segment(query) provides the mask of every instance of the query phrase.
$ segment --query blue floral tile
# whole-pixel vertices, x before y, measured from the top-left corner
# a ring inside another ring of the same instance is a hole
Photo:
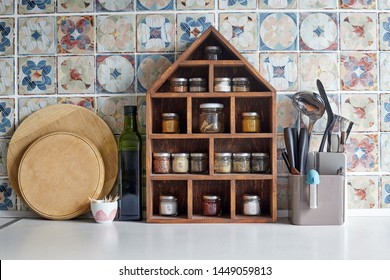
[[[257,27],[258,24],[257,19],[257,15],[254,13],[244,13],[223,13],[219,14],[219,31],[237,50],[242,51],[246,51],[257,50],[258,46],[257,45],[258,40]]]
[[[297,0],[281,0],[283,1],[277,0],[259,0],[259,8],[262,9],[295,9],[297,6]]]
[[[150,10],[154,11],[165,10],[173,10],[174,8],[174,4],[173,0],[161,0],[157,1],[143,0],[137,0],[137,11],[146,11]]]
[[[9,183],[10,182],[6,179],[0,179],[0,210],[16,210],[16,195]]]
[[[174,55],[165,55],[154,54],[150,55],[141,55],[137,56],[137,71],[138,85],[137,92],[146,92],[150,87],[168,68],[168,67],[172,65],[174,61]]]
[[[376,7],[376,0],[358,0],[360,1],[352,0],[339,0],[340,2],[340,8],[345,9],[375,9]],[[381,0],[379,0],[380,3]]]
[[[94,2],[96,1],[90,0],[57,0],[57,10],[59,13],[63,13],[84,12],[93,12],[94,10]]]
[[[0,4],[0,15],[9,15],[14,13],[14,9],[15,1],[13,0],[8,0],[6,1],[1,1]]]
[[[55,0],[19,0],[18,9],[19,14],[27,14],[46,13],[54,13],[55,11]]]
[[[380,50],[390,50],[390,13],[379,13],[379,41],[380,47],[379,45]]]
[[[23,18],[19,18],[18,25],[18,51],[20,55],[29,54],[55,54],[55,17],[25,17]]]
[[[6,139],[0,139],[0,176],[7,176],[7,152],[10,140]]]
[[[381,133],[380,144],[380,170],[383,172],[390,172],[390,134],[388,133]]]
[[[96,11],[99,12],[117,12],[132,11],[133,9],[133,0],[96,0]]]
[[[11,58],[0,57],[0,95],[13,95],[14,93],[14,72],[15,74],[14,65],[14,60],[15,59]]]
[[[110,56],[97,56],[97,91],[105,93],[131,93],[135,92],[134,80],[135,78],[135,66],[134,55],[114,55]]]
[[[298,75],[297,54],[293,53],[260,53],[260,72],[264,78],[270,82],[274,88],[280,91],[284,91],[297,90],[298,79]]]
[[[108,52],[135,52],[135,30],[134,32],[135,24],[135,15],[125,15],[109,15],[97,16],[97,28],[96,32],[97,50],[99,52],[107,53]]]
[[[0,119],[1,117],[0,126],[0,137],[5,137],[12,136],[13,132],[14,132],[15,118],[14,110],[15,107],[15,103],[14,99],[0,99]]]
[[[390,93],[383,93],[381,94],[380,95],[381,110],[380,121],[380,131],[390,132]],[[390,165],[390,160],[389,163]]]
[[[215,7],[215,0],[176,0],[177,9],[180,10],[213,10]]]
[[[390,208],[390,176],[382,176],[381,181],[380,193],[379,200],[380,198],[379,204],[380,202],[380,208]]]
[[[300,17],[300,49],[303,50],[326,51],[327,50],[337,50],[338,33],[337,22],[337,13],[302,13]]]
[[[298,112],[295,108],[292,103],[292,95],[278,94],[277,97],[277,132],[279,133],[283,133],[283,129],[287,127],[297,127],[298,117]]]
[[[258,71],[259,71],[259,55],[257,53],[253,52],[250,52],[246,53],[241,53],[242,56]]]
[[[327,1],[321,0],[300,0],[299,3],[300,7],[298,8],[303,9],[337,9],[337,4],[338,0],[325,0]]]
[[[1,18],[0,21],[0,32],[1,30],[0,39],[0,56],[9,55],[15,54],[14,53],[14,43],[13,45],[14,39],[13,40],[14,34],[14,19],[12,18]]]
[[[297,34],[298,30],[297,25],[297,18],[296,14],[292,13],[260,13],[260,50],[296,50],[297,46]]]
[[[137,52],[156,52],[175,51],[175,20],[173,14],[160,14],[150,15],[143,14],[141,15],[137,15]]]
[[[58,104],[68,104],[80,106],[85,108],[94,112],[96,111],[95,106],[95,98],[93,97],[61,97],[57,99]]]
[[[18,85],[19,89],[19,94],[54,94],[56,90],[55,85],[56,85],[55,76],[55,57],[47,57],[41,56],[39,57],[19,57],[19,81]]]
[[[57,101],[55,97],[44,97],[42,98],[20,98],[19,101],[19,108],[18,112],[19,120],[18,119],[19,124],[27,117],[33,113],[41,109],[51,105],[57,104]]]
[[[239,9],[251,10],[256,9],[257,4],[257,0],[218,0],[219,4],[219,9],[228,10],[241,10]]]
[[[345,149],[347,156],[347,172],[374,172],[378,171],[378,153],[379,155],[378,146],[378,134],[361,134],[351,133],[347,141]]]
[[[177,14],[177,51],[185,51],[201,34],[211,26],[214,26],[215,19],[214,18],[214,14]]]
[[[367,209],[378,208],[378,200],[379,176],[347,176],[347,193],[346,191],[347,199],[347,205],[348,209]]]

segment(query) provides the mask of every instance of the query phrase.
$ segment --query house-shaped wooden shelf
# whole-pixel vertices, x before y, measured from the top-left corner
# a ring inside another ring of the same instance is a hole
[[[276,145],[277,141],[276,128],[276,91],[215,28],[210,27],[182,54],[174,64],[169,67],[147,92],[146,133],[146,187],[147,221],[158,223],[253,223],[276,222],[277,214],[276,198],[277,194]],[[242,173],[218,174],[214,172],[214,154],[223,152],[237,153],[241,152],[256,153],[269,153],[271,170],[268,174]],[[208,172],[204,174],[154,174],[153,169],[153,153],[208,153]],[[198,118],[200,111],[199,105],[203,103],[223,103],[225,129],[223,133],[200,133]],[[170,92],[170,78],[190,78],[201,77],[207,80],[207,92],[188,92],[184,93]],[[214,92],[214,79],[220,77],[247,77],[250,81],[250,92]],[[208,194],[221,196],[222,216],[202,216],[202,197]],[[242,133],[241,116],[242,112],[257,112],[260,116],[260,133]],[[160,195],[172,195],[177,198],[178,208],[178,216],[159,216]],[[243,194],[257,194],[260,198],[261,215],[256,216],[243,215]],[[176,134],[162,133],[162,113],[178,113],[180,132]],[[206,46],[219,46],[222,50],[220,60],[206,60],[204,50]]]

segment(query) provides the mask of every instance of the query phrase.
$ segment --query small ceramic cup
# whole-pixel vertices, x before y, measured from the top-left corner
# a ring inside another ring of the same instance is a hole
[[[118,206],[118,202],[117,201],[111,202],[104,202],[104,200],[97,200],[90,203],[92,213],[94,218],[97,223],[111,223],[114,219],[116,215]]]

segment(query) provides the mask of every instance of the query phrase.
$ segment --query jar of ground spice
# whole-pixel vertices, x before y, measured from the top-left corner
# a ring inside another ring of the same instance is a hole
[[[190,78],[189,81],[190,84],[189,89],[190,92],[206,92],[207,90],[206,86],[207,84],[206,79],[204,78]]]
[[[214,171],[215,173],[219,173],[226,174],[231,173],[232,166],[231,153],[215,153],[214,156]]]
[[[153,153],[153,173],[160,174],[166,174],[170,173],[171,162],[171,158],[170,153]]]
[[[220,196],[214,195],[205,195],[203,196],[202,205],[202,214],[205,216],[220,216],[222,212],[221,205],[221,200]]]
[[[250,158],[251,154],[249,153],[233,153],[233,172],[236,173],[250,173]]]
[[[231,79],[227,77],[221,77],[219,78],[215,78],[214,81],[214,91],[217,92],[230,92],[231,90]]]
[[[191,160],[190,161],[190,167],[191,173],[206,173],[208,170],[208,154],[206,153],[191,153],[190,156]]]
[[[232,79],[233,84],[232,89],[233,87],[233,92],[249,92],[250,90],[249,83],[249,79],[244,77],[236,77]]]
[[[172,92],[183,93],[188,91],[187,88],[187,78],[171,78],[170,81],[170,91]]]
[[[260,215],[260,200],[259,196],[255,195],[244,194],[242,198],[243,202],[243,214],[251,216]]]
[[[178,114],[174,113],[163,113],[162,116],[162,133],[179,133],[179,118]]]
[[[258,133],[260,130],[260,123],[259,114],[256,112],[243,112],[242,115],[242,132],[247,133]]]
[[[159,214],[163,216],[177,216],[178,212],[177,202],[177,198],[175,196],[169,195],[160,195],[160,201]]]
[[[187,153],[173,153],[172,156],[172,169],[173,173],[178,173],[180,174],[189,172],[189,154]]]

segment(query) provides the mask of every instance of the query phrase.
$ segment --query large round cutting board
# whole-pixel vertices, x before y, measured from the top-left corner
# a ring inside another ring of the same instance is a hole
[[[18,168],[23,155],[29,146],[35,141],[45,135],[55,132],[67,132],[75,134],[88,139],[95,145],[103,158],[105,170],[105,179],[102,192],[99,199],[109,194],[116,180],[118,169],[118,156],[116,140],[107,124],[98,116],[89,110],[79,106],[67,104],[60,104],[46,107],[32,114],[23,121],[16,130],[11,139],[8,150],[7,157],[7,170],[11,185],[18,195],[20,195],[18,180]]]
[[[103,160],[98,150],[94,144],[86,138],[73,134],[61,132],[56,132],[42,137],[31,144],[23,156],[20,163],[18,175],[19,183],[19,190],[23,199],[30,208],[43,217],[51,219],[71,219],[87,211],[89,207],[89,198],[98,199],[104,184],[104,165]]]

